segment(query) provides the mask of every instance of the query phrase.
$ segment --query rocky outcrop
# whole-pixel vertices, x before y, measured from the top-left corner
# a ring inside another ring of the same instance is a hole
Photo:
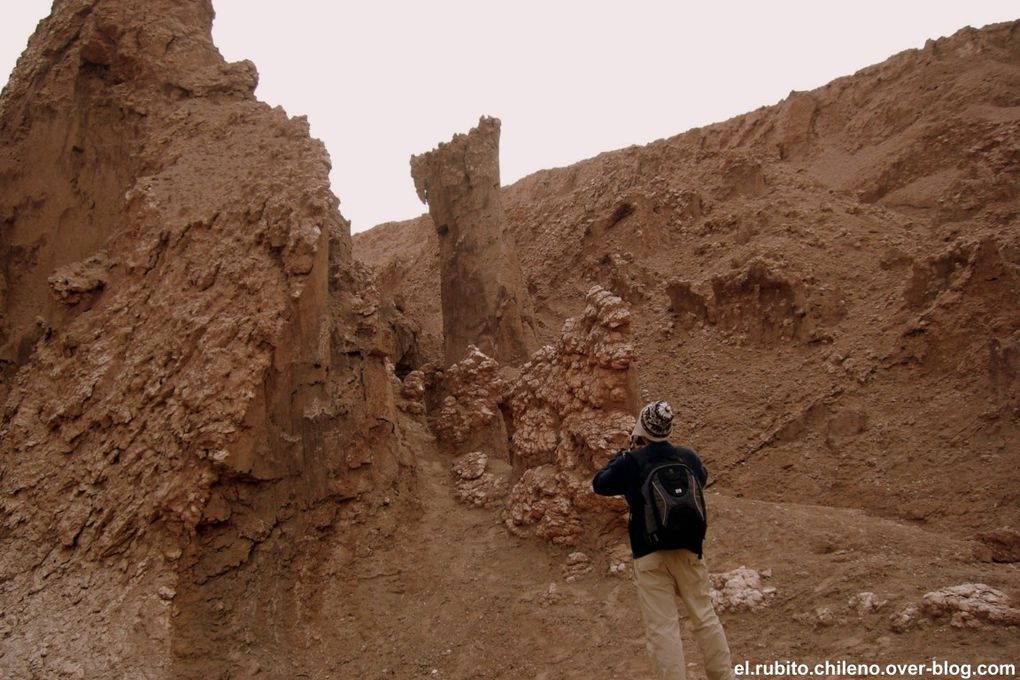
[[[967,583],[927,593],[923,596],[920,607],[921,611],[931,618],[949,616],[952,625],[959,627],[977,625],[981,622],[1013,626],[1020,625],[1020,610],[1011,606],[1011,600],[1005,593],[981,583]]]
[[[766,607],[777,592],[776,587],[763,586],[762,579],[771,577],[772,573],[771,569],[757,570],[742,566],[728,572],[711,574],[712,588],[710,592],[716,610],[722,612],[748,610],[756,610]]]
[[[903,632],[913,627],[948,617],[950,625],[956,628],[978,627],[984,624],[992,625],[1013,626],[1020,626],[1020,609],[1011,606],[1011,599],[1003,592],[981,583],[966,583],[926,593],[918,604],[909,605],[890,617],[890,625],[895,632]]]
[[[977,534],[978,545],[975,550],[975,556],[984,561],[1016,563],[1020,561],[1020,531],[1010,527],[1001,527],[997,529]]]
[[[401,409],[413,415],[424,415],[425,411],[424,398],[426,389],[425,378],[425,374],[419,370],[414,370],[407,374],[401,382],[400,395],[403,398],[399,405]]]
[[[475,450],[456,459],[451,467],[455,480],[455,497],[459,502],[478,507],[496,507],[504,502],[508,489],[509,468],[505,461],[490,460],[488,454]]]
[[[257,76],[251,63],[225,64],[211,41],[212,6],[206,1],[75,0],[56,4],[54,16],[42,22],[0,100],[0,264],[0,385],[0,602],[3,645],[0,674],[6,677],[212,677],[245,675],[251,649],[278,650],[262,667],[273,675],[293,675],[303,661],[290,651],[304,648],[302,613],[315,608],[320,547],[352,505],[373,503],[373,491],[397,484],[408,453],[401,448],[383,330],[365,273],[351,262],[349,229],[328,186],[329,159],[304,122],[253,98]],[[279,587],[300,581],[308,590]]]
[[[777,265],[756,258],[742,270],[716,276],[701,287],[712,289],[710,293],[702,294],[688,281],[673,280],[666,284],[666,293],[673,313],[681,327],[697,324],[714,326],[743,342],[759,345],[790,341],[816,342],[827,337],[824,330],[845,317],[846,309],[830,291],[812,291],[812,296],[807,293],[808,286],[777,271]]]
[[[507,396],[510,385],[501,373],[499,363],[474,346],[469,344],[465,358],[444,371],[437,379],[440,384],[438,389],[442,396],[440,405],[433,418],[432,428],[442,448],[459,453],[480,449],[504,459],[508,458],[507,431],[501,407]]]
[[[635,352],[630,340],[630,313],[624,301],[596,285],[588,293],[583,315],[566,320],[558,344],[540,349],[524,367],[511,390],[509,401],[512,424],[510,454],[515,470],[522,472],[509,497],[507,526],[518,535],[534,534],[558,544],[577,545],[584,533],[584,527],[617,519],[624,508],[622,501],[593,495],[590,476],[627,442],[637,408],[637,393],[632,367]],[[602,519],[580,518],[590,513],[602,514]]]
[[[493,498],[505,496],[505,479],[515,479],[507,501],[506,527],[519,536],[535,535],[558,544],[577,545],[585,534],[585,526],[616,524],[626,509],[622,500],[596,496],[591,489],[591,475],[627,442],[637,408],[633,371],[634,349],[630,341],[630,313],[625,302],[597,285],[588,292],[584,314],[566,321],[559,341],[536,352],[512,382],[503,377],[499,363],[471,345],[466,358],[447,369],[438,380],[444,397],[432,417],[432,428],[443,449],[463,454],[454,464],[459,500],[478,505],[490,505]],[[508,461],[513,471],[500,476],[486,471],[486,464]]]
[[[498,119],[482,117],[477,127],[430,152],[411,158],[411,172],[419,197],[427,204],[439,238],[441,290],[445,362],[449,365],[462,359],[469,345],[474,345],[503,364],[517,364],[526,359],[535,342],[532,308],[512,235],[508,229],[501,204],[498,153],[500,123]]]

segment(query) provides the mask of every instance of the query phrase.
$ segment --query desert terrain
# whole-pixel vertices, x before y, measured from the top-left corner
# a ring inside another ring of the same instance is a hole
[[[674,439],[699,451],[710,473],[707,560],[735,662],[1020,664],[1020,22],[967,29],[768,107],[650,144],[621,149],[499,186],[497,120],[418,158],[409,180],[429,202],[421,217],[352,235],[328,183],[329,157],[304,120],[257,101],[257,65],[224,62],[211,39],[213,5],[207,1],[65,0],[39,25],[0,99],[0,676],[14,678],[651,678],[630,569],[624,506],[592,496],[585,483],[623,442],[641,402],[666,398],[677,412]],[[691,678],[705,677],[688,627],[684,628]],[[471,317],[452,344],[443,329]]]

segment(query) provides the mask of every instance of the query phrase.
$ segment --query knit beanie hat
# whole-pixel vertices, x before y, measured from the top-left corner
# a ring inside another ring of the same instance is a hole
[[[669,435],[672,427],[673,413],[668,403],[664,401],[658,401],[647,404],[641,411],[631,435],[643,437],[651,441],[665,441]]]

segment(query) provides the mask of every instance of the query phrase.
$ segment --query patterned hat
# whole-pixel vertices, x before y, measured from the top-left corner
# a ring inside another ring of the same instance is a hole
[[[673,412],[668,403],[664,401],[658,401],[647,404],[641,411],[631,435],[643,437],[651,441],[665,441],[672,430]]]

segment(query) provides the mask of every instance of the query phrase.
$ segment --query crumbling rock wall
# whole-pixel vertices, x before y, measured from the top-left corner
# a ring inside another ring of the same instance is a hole
[[[508,499],[508,527],[516,534],[533,534],[559,544],[576,545],[584,534],[584,527],[596,523],[611,523],[619,517],[623,507],[620,500],[595,496],[591,490],[591,475],[626,445],[637,408],[637,390],[633,371],[634,349],[630,337],[630,313],[625,302],[598,286],[589,289],[583,315],[566,320],[558,344],[540,349],[524,366],[510,393],[509,402],[512,424],[510,447],[511,463],[521,474]]]
[[[583,538],[586,526],[616,524],[626,509],[622,500],[596,496],[591,489],[591,476],[627,443],[637,409],[637,391],[633,372],[634,348],[630,340],[630,312],[625,301],[596,285],[589,290],[582,315],[566,320],[558,342],[538,350],[510,382],[504,377],[498,363],[471,345],[468,356],[445,371],[441,380],[445,397],[432,419],[432,428],[444,448],[463,454],[453,465],[460,501],[487,506],[505,495],[505,479],[515,480],[506,501],[506,526],[518,536],[535,535],[558,544],[575,545]],[[505,471],[487,471],[497,460],[510,466]]]
[[[473,345],[468,345],[466,356],[460,361],[442,372],[438,389],[441,395],[440,405],[434,416],[432,428],[442,446],[452,451],[463,452],[473,451],[480,448],[494,455],[508,459],[507,445],[508,435],[501,407],[508,394],[510,384],[503,376],[498,362],[485,354]]]
[[[419,197],[427,204],[439,238],[442,306],[445,362],[449,365],[462,359],[468,346],[473,344],[503,364],[517,364],[525,359],[535,344],[532,307],[513,239],[504,216],[500,195],[498,151],[500,126],[499,119],[482,117],[477,127],[430,152],[411,158],[411,172]]]
[[[825,338],[825,329],[845,317],[846,311],[834,291],[806,284],[783,272],[779,266],[757,257],[740,270],[714,276],[703,288],[708,287],[711,292],[701,293],[690,282],[677,280],[669,281],[665,289],[672,310],[683,327],[697,323],[713,325],[752,344],[768,344],[784,341],[810,342]]]
[[[306,647],[322,540],[334,535],[356,499],[397,483],[408,453],[400,447],[392,383],[383,358],[390,344],[365,273],[352,265],[348,230],[327,183],[329,163],[322,145],[309,138],[307,123],[254,100],[255,72],[251,63],[225,64],[210,40],[212,6],[206,1],[70,0],[59,4],[33,37],[0,101],[0,265],[0,399],[4,400],[0,435],[0,673],[8,677],[206,677],[249,674],[259,650],[273,650],[261,668],[289,676],[304,662],[292,652]]]

